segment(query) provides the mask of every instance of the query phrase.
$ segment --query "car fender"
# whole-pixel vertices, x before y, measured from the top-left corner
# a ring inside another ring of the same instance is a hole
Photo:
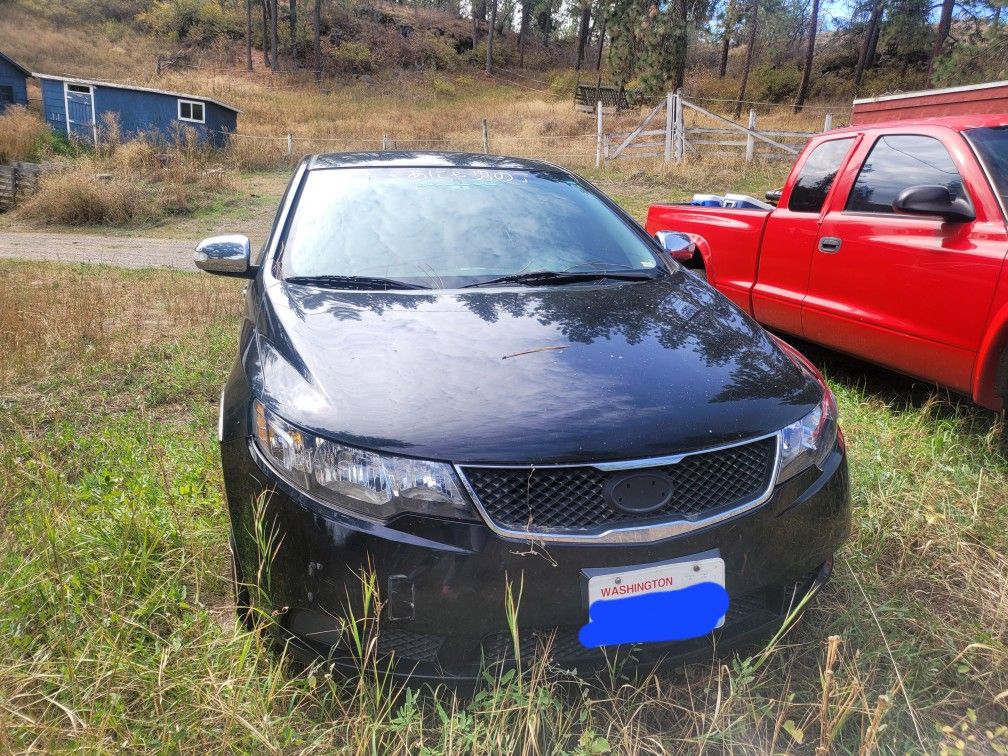
[[[977,404],[993,410],[999,410],[1005,408],[1005,399],[996,393],[999,368],[1008,345],[1008,302],[1005,302],[991,317],[980,344],[973,371],[972,390],[973,399]]]

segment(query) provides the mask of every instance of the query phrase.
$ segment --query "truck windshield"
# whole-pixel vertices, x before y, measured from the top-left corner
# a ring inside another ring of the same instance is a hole
[[[597,196],[572,177],[561,172],[467,168],[392,167],[319,169],[309,172],[302,187],[283,246],[282,269],[285,280],[333,277],[381,278],[428,288],[454,288],[515,275],[542,273],[579,273],[660,274],[659,261],[644,237]]]
[[[988,172],[996,190],[1001,199],[1002,207],[1008,207],[1008,125],[999,127],[977,128],[971,129],[964,132],[967,139],[975,149]]]

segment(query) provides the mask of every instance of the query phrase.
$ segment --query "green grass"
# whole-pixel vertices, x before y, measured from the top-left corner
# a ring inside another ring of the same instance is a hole
[[[1008,464],[1003,449],[1003,418],[883,371],[810,349],[836,389],[849,445],[855,515],[853,537],[838,555],[835,577],[797,626],[767,651],[662,672],[631,683],[618,677],[593,685],[536,663],[525,677],[490,678],[473,697],[376,685],[366,663],[360,676],[332,678],[326,666],[306,669],[288,663],[236,625],[229,585],[227,530],[215,436],[217,393],[232,359],[240,313],[240,282],[166,271],[128,271],[2,262],[0,266],[0,550],[0,752],[85,749],[93,751],[481,752],[814,752],[822,743],[835,752],[1008,752],[1008,535]]]

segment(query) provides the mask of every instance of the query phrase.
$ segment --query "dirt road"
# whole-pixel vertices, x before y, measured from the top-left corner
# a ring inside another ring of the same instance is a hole
[[[0,232],[0,258],[79,263],[98,263],[124,267],[165,267],[190,270],[196,270],[193,260],[193,242],[174,239],[106,236],[81,234],[30,232]]]

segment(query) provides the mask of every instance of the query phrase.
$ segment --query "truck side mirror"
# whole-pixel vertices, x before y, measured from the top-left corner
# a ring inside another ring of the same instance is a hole
[[[947,186],[940,185],[920,185],[910,187],[902,191],[893,202],[893,212],[921,215],[939,216],[947,221],[959,223],[973,221],[976,216],[974,211],[967,201],[961,198],[952,199],[951,193]]]
[[[679,262],[688,262],[693,258],[696,246],[691,237],[684,233],[666,230],[658,231],[653,235],[655,239],[666,253],[673,259]]]

